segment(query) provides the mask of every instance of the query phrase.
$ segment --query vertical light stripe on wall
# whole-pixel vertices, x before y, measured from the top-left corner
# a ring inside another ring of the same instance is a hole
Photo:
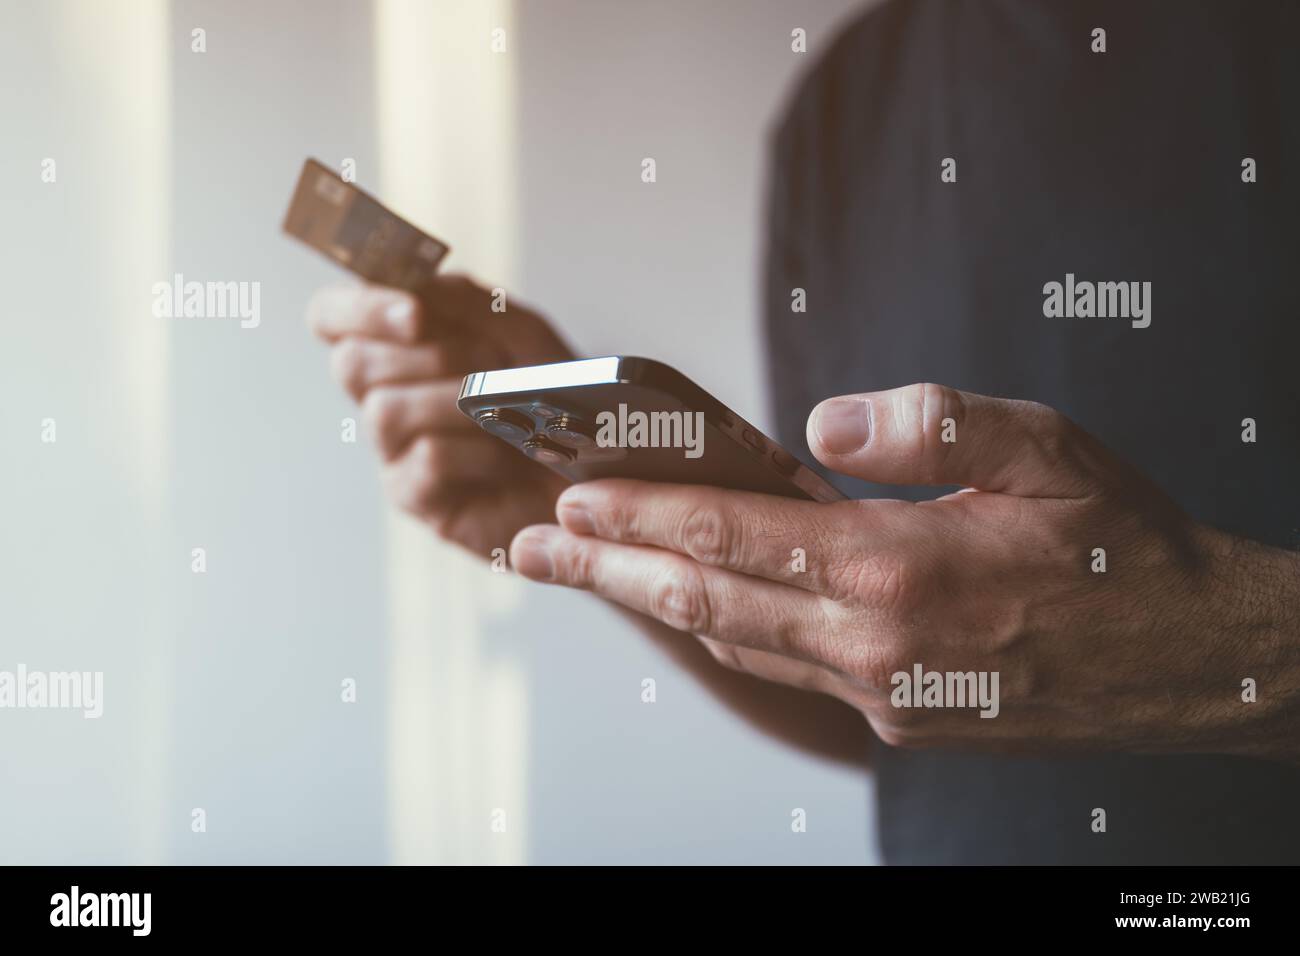
[[[484,648],[484,627],[505,593],[517,598],[518,583],[491,573],[484,562],[435,540],[430,531],[402,515],[390,514],[387,524],[390,592],[389,784],[391,852],[394,863],[521,863],[525,854],[526,681],[518,662]],[[452,245],[451,267],[510,285],[515,262],[516,202],[513,3],[497,0],[430,3],[419,0],[376,0],[374,29],[380,195],[399,211]],[[505,53],[492,52],[493,30],[504,30]],[[504,811],[505,832],[493,832],[493,812]]]
[[[78,0],[57,5],[57,68],[95,100],[96,108],[78,115],[94,118],[79,130],[81,174],[90,175],[84,164],[93,158],[95,176],[107,186],[95,193],[95,211],[79,210],[80,219],[96,223],[95,247],[100,251],[94,278],[103,312],[86,320],[108,326],[97,340],[104,344],[103,367],[110,383],[97,413],[93,451],[97,463],[109,466],[141,533],[131,549],[160,571],[131,577],[155,599],[163,574],[162,545],[169,508],[169,325],[152,314],[152,285],[170,279],[172,41],[168,0],[141,0],[110,4]],[[105,674],[105,707],[129,711],[132,730],[129,760],[136,764],[122,777],[131,781],[131,838],[124,863],[163,864],[170,831],[188,823],[171,812],[169,768],[173,642],[166,602],[145,597],[126,636],[132,650],[118,649],[114,659],[133,661],[134,674]],[[149,693],[125,694],[128,685],[149,689]]]

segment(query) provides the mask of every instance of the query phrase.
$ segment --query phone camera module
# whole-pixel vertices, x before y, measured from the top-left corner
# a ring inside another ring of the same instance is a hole
[[[584,422],[565,413],[549,419],[544,426],[547,436],[559,444],[575,450],[585,450],[596,447],[596,437],[594,431]]]
[[[533,433],[533,423],[528,416],[508,408],[490,408],[477,413],[475,420],[485,430],[492,434],[509,441],[521,441]]]
[[[523,443],[522,450],[532,459],[542,464],[550,466],[567,464],[575,460],[578,455],[573,450],[557,444],[541,436],[534,436]]]

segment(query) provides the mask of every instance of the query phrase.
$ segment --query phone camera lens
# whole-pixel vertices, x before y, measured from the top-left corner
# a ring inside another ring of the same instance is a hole
[[[519,412],[507,408],[503,409],[491,408],[478,412],[474,419],[486,431],[501,438],[511,441],[518,441],[532,435],[533,423],[529,417]]]
[[[585,422],[566,414],[561,414],[547,421],[545,425],[546,434],[556,442],[571,449],[582,450],[596,447],[596,437],[591,428]]]
[[[522,449],[529,457],[538,462],[549,466],[566,464],[575,460],[577,456],[575,451],[557,444],[543,437],[534,436],[523,443]]]

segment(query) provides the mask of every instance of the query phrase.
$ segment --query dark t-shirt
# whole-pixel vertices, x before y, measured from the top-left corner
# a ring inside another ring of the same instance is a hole
[[[1281,547],[1300,544],[1300,225],[1300,3],[950,3],[931,0],[872,9],[837,38],[803,83],[776,134],[771,201],[766,322],[780,438],[807,453],[803,428],[810,408],[825,397],[929,380],[984,394],[1038,400],[1061,410],[1146,472],[1199,521]],[[900,750],[879,745],[876,752],[881,839],[886,861],[900,863],[1300,862],[1300,770],[1262,761],[1212,756],[1017,758]],[[1045,318],[1044,285],[1069,274],[1088,281],[1150,281],[1150,327],[1137,329],[1125,318]],[[851,496],[932,497],[951,489],[900,489],[829,476]],[[1093,834],[1091,810],[1107,810],[1107,833]],[[795,287],[806,289],[806,314],[790,309]],[[1257,442],[1242,442],[1244,418],[1257,421]],[[956,159],[956,182],[941,181],[945,158]],[[1245,158],[1255,160],[1257,182],[1242,182]],[[1105,29],[1106,52],[1091,51],[1098,27]]]

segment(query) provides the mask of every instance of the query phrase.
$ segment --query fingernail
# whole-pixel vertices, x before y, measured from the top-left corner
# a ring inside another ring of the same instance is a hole
[[[514,548],[514,565],[517,572],[530,579],[540,581],[551,581],[554,576],[554,568],[550,552],[549,536],[531,533],[516,540]]]
[[[831,399],[818,408],[815,428],[819,441],[827,452],[837,455],[847,454],[857,450],[867,443],[870,435],[870,412],[868,402],[854,398]]]
[[[573,533],[587,535],[595,534],[596,530],[593,519],[585,506],[580,503],[570,503],[566,502],[561,504],[558,514],[562,526]]]
[[[391,329],[399,335],[405,337],[411,337],[414,333],[414,306],[410,299],[400,297],[387,306],[384,313],[385,320]]]

